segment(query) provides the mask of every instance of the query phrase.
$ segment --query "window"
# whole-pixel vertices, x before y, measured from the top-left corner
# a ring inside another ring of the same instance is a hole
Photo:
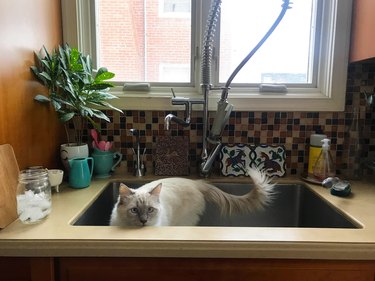
[[[184,64],[178,65],[180,64],[160,64],[159,75],[159,81],[169,83],[174,82],[178,83],[182,81],[184,81],[189,82],[185,79],[190,76],[188,76],[190,69],[189,65]]]
[[[174,65],[178,66],[182,64],[188,66],[178,82],[185,83],[190,83],[191,79],[190,59],[191,55],[191,36],[190,1],[176,0],[147,0],[143,1],[135,0],[124,0],[120,1],[106,0],[97,0],[98,23],[96,30],[98,46],[98,64],[106,67],[116,74],[115,80],[123,82],[150,82],[154,83],[163,82],[160,77],[167,78],[160,72],[162,65]],[[158,12],[161,7],[163,11],[160,17]],[[180,17],[182,12],[189,16]],[[172,79],[164,82],[172,82]],[[166,13],[170,16],[165,17]]]
[[[128,109],[139,100],[144,109],[168,109],[170,94],[170,86],[176,88],[176,94],[181,91],[183,96],[200,96],[200,59],[201,39],[203,33],[210,4],[209,0],[123,0],[119,1],[107,0],[82,0],[74,1],[62,0],[63,14],[64,41],[77,46],[84,52],[91,54],[98,66],[105,66],[115,73],[118,87],[115,91],[125,102]],[[240,72],[232,83],[229,98],[237,110],[275,110],[279,111],[299,109],[309,111],[321,111],[344,110],[352,0],[293,0],[292,6],[276,30],[261,48]],[[222,0],[220,23],[217,27],[213,65],[212,82],[217,86],[223,84],[238,64],[266,32],[280,11],[283,0]],[[122,94],[122,86],[124,82],[151,82],[151,91],[134,96],[130,93]],[[260,83],[279,83],[286,84],[288,88],[287,94],[260,94],[258,88]],[[156,99],[146,107],[144,101],[140,101],[142,95],[146,99]],[[213,92],[209,99],[216,100],[220,94]],[[215,102],[210,102],[210,108],[215,109]]]
[[[313,84],[313,73],[311,59],[318,54],[318,49],[313,47],[315,31],[320,35],[320,29],[316,28],[320,19],[316,18],[317,1],[311,0],[294,1],[281,23],[264,44],[238,74],[233,82],[247,84],[272,83],[282,83],[291,84],[296,83]],[[280,5],[282,1],[268,0],[222,0],[220,32],[219,82],[224,84],[235,68],[265,34],[280,12]]]

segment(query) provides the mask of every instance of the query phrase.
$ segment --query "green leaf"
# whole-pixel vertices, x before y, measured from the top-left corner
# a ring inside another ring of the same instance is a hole
[[[52,61],[47,61],[46,59],[42,59],[40,62],[41,64],[41,68],[43,68],[43,67],[47,70],[51,72],[54,67],[54,62]]]
[[[51,100],[47,97],[43,95],[39,95],[39,94],[35,96],[34,99],[35,100],[42,103],[49,103]]]
[[[70,48],[66,45],[65,44],[65,48],[64,48],[60,46],[59,45],[58,51],[59,49],[59,59],[61,64],[63,68],[63,69],[67,69],[68,61],[67,63],[67,58],[68,56],[66,52],[66,48]]]
[[[44,47],[42,47],[45,54],[45,56],[50,62],[51,58],[51,57],[48,51],[44,45],[42,46]]]
[[[54,107],[56,112],[59,112],[62,107],[60,103],[54,99],[51,99],[51,102],[53,106]]]
[[[103,73],[108,72],[108,69],[106,67],[102,67],[98,69],[97,72],[96,76],[98,76],[102,74]]]
[[[91,76],[92,74],[92,61],[89,55],[87,55],[86,58],[83,58],[84,62],[82,64],[86,66],[85,68],[87,73]]]
[[[52,103],[55,103],[59,105],[57,106],[54,105],[57,112],[62,106],[63,105],[65,105],[73,108],[74,106],[74,104],[70,102],[70,100],[60,98],[58,95],[53,94],[52,93],[51,98]]]
[[[111,109],[115,110],[121,113],[123,113],[123,110],[120,109],[115,107],[109,103],[105,102],[101,102],[103,103],[101,105],[105,107],[107,107]]]
[[[86,106],[83,106],[82,104],[81,108],[81,112],[85,111],[87,114],[85,114],[85,115],[89,114],[88,115],[92,116],[94,114],[92,109]]]
[[[99,75],[99,71],[95,78],[95,82],[97,83],[101,83],[99,82],[107,80],[114,78],[112,77],[115,77],[115,74],[111,72],[107,72],[109,71],[105,72],[101,72]]]
[[[42,72],[38,73],[38,76],[42,77],[46,80],[48,81],[52,81],[51,77],[50,76],[47,72]]]
[[[110,92],[105,91],[101,91],[97,93],[100,94],[101,98],[105,100],[118,99],[118,97],[109,93]]]
[[[35,66],[31,66],[30,68],[35,76],[36,76],[37,79],[45,83],[46,83],[45,79],[41,76],[40,75],[40,70]]]
[[[77,65],[79,61],[80,57],[80,51],[79,53],[78,49],[74,48],[72,50],[71,48],[70,57],[70,61],[71,65]]]
[[[69,113],[67,113],[60,115],[59,119],[63,122],[66,122],[73,118],[75,115],[75,113],[73,112]]]
[[[94,111],[93,114],[96,117],[100,119],[102,119],[108,122],[110,122],[110,120],[103,112],[99,110],[92,110]]]

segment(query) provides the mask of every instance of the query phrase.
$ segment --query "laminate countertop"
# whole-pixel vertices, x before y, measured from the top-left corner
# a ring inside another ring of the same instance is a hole
[[[72,222],[90,205],[110,181],[135,182],[138,178],[131,176],[114,176],[108,179],[93,180],[90,186],[84,189],[73,189],[65,185],[61,186],[59,193],[54,192],[52,200],[53,208],[48,218],[39,224],[24,225],[18,219],[0,231],[0,256],[37,256],[59,257],[63,256],[130,257],[203,257],[252,258],[319,259],[354,260],[375,260],[375,181],[352,181],[352,196],[344,198],[331,195],[329,190],[318,185],[308,184],[310,188],[338,208],[346,215],[356,222],[360,227],[355,229],[337,228],[256,227],[148,227],[130,228],[106,226],[73,226]],[[239,182],[250,181],[249,178],[235,178],[216,177],[208,179],[213,182]],[[281,183],[289,183],[302,182],[296,178],[283,178],[276,180]],[[156,178],[152,176],[141,177],[141,181],[149,181]]]

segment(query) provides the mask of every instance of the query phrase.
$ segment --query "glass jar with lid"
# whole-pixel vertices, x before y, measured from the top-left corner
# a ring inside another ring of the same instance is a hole
[[[40,222],[44,219],[50,214],[52,205],[51,191],[51,187],[49,182],[48,173],[47,169],[27,169],[29,170],[24,170],[19,173],[17,191],[17,210],[20,221],[27,224]]]

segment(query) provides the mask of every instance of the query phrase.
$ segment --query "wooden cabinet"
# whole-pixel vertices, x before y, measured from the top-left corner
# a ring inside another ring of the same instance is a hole
[[[327,281],[375,281],[375,262],[345,261],[288,260],[252,259],[213,259],[161,258],[59,258],[59,269],[61,281],[91,281],[120,280],[124,281],[131,280],[143,281],[147,280],[184,281],[214,280],[221,281],[238,280],[245,281],[249,280],[258,281]]]
[[[16,257],[0,257],[0,281],[54,281],[54,258],[43,257],[41,258],[32,258],[24,257],[20,258]]]
[[[373,37],[374,30],[375,24],[375,0],[354,0],[353,7],[352,30],[351,42],[350,57],[350,62],[360,61],[365,60],[371,58],[375,58],[375,41]]]
[[[228,280],[257,281],[375,281],[375,261],[345,261],[311,260],[260,259],[232,259],[222,258],[218,259],[208,258],[107,258],[85,257],[75,258],[71,257],[53,258],[28,258],[0,257],[0,281],[85,281],[106,281],[110,280],[133,281],[159,280],[166,281],[190,281],[211,280],[224,281]]]

